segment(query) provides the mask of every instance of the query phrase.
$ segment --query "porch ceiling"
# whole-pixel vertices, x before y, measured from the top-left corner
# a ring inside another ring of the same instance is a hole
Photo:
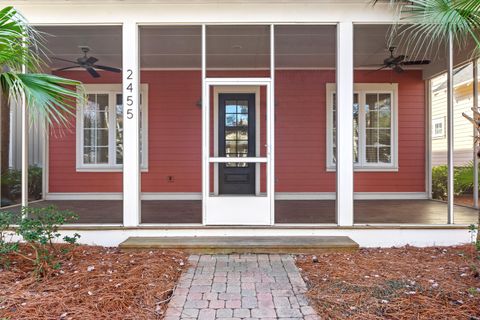
[[[252,69],[269,68],[269,33],[268,26],[247,26],[237,27],[216,25],[207,28],[207,68]],[[201,26],[142,26],[140,30],[140,62],[142,68],[201,68]],[[307,25],[289,26],[291,25],[276,26],[276,67],[281,68],[335,68],[336,54],[336,27],[332,25],[313,26]],[[82,55],[79,46],[89,46],[91,50],[90,54],[98,58],[100,64],[122,67],[122,35],[121,26],[41,26],[37,28],[46,35],[49,58],[56,57],[74,60]],[[408,45],[400,40],[388,44],[389,25],[369,25],[357,24],[354,29],[354,64],[356,68],[375,68],[375,64],[380,64],[389,55],[388,46],[393,45],[398,47],[395,54],[408,54]],[[445,68],[445,49],[440,45],[436,51],[410,58],[431,59],[433,64],[423,67],[419,66],[407,67],[413,69],[424,69],[426,77],[441,71]],[[459,63],[468,58],[468,50],[459,50],[454,62]],[[51,69],[64,67],[70,64],[51,59]]]

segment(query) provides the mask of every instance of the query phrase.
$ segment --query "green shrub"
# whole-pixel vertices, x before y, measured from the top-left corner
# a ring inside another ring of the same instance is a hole
[[[432,196],[434,199],[445,200],[447,199],[447,187],[448,175],[447,166],[443,165],[439,166],[432,167]]]
[[[14,204],[15,200],[21,198],[21,170],[13,169],[9,169],[3,173],[0,180],[3,200],[6,204],[7,205]],[[28,191],[30,200],[38,200],[42,198],[42,185],[43,177],[42,168],[37,166],[29,166],[28,183]]]
[[[46,276],[52,269],[56,269],[60,267],[59,256],[66,253],[66,251],[57,251],[53,245],[53,242],[60,239],[61,235],[58,230],[61,225],[72,221],[78,218],[73,212],[66,210],[59,210],[54,206],[43,207],[45,208],[27,207],[23,208],[22,212],[25,217],[18,222],[15,233],[22,238],[28,248],[33,251],[33,255],[31,256],[24,252],[18,242],[10,242],[8,247],[6,246],[7,242],[5,240],[5,253],[14,253],[31,262],[34,267],[34,272],[37,277]],[[3,213],[4,220],[4,224],[0,225],[8,228],[12,221],[13,213]],[[61,239],[70,244],[75,244],[80,236],[75,233],[73,237],[65,236]],[[6,254],[1,254],[4,258]]]
[[[455,186],[456,193],[459,194],[469,193],[473,192],[474,182],[474,169],[473,162],[466,165],[461,167],[455,168],[454,174]]]
[[[5,257],[12,252],[18,250],[18,243],[11,241],[14,235],[14,232],[10,230],[10,226],[14,223],[15,217],[12,213],[8,212],[4,212],[0,211],[0,266],[7,267],[10,265],[9,260]]]
[[[473,192],[473,168],[473,162],[463,166],[454,168],[454,195],[460,195]],[[447,200],[447,190],[448,174],[448,170],[446,165],[440,165],[432,168],[432,196],[434,199]]]

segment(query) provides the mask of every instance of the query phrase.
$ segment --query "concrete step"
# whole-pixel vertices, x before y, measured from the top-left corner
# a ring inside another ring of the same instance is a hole
[[[256,236],[248,237],[239,237],[235,236],[233,237],[130,237],[118,246],[122,249],[128,250],[137,249],[171,249],[180,250],[190,253],[199,253],[208,254],[217,253],[221,254],[240,253],[281,253],[288,254],[315,253],[321,251],[353,251],[358,249],[359,245],[347,236],[300,236],[278,237],[260,237]]]

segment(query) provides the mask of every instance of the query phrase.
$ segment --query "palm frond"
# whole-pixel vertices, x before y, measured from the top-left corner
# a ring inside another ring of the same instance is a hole
[[[480,0],[421,0],[399,1],[391,0],[390,3],[399,14],[395,22],[397,27],[392,28],[390,36],[390,42],[402,42],[401,46],[411,57],[417,59],[421,56],[432,55],[438,54],[438,50],[445,47],[451,33],[455,44],[462,49],[467,48],[472,42],[475,55],[480,52]],[[374,4],[379,2],[374,0]]]
[[[41,58],[44,48],[44,39],[40,33],[34,29],[20,13],[14,8],[10,6],[0,10],[0,64],[3,68],[0,72],[0,85],[3,92],[7,92],[10,102],[18,107],[23,98],[25,100],[31,119],[37,119],[51,124],[55,123],[65,126],[69,124],[69,116],[74,115],[73,110],[77,102],[84,103],[85,96],[82,84],[78,81],[67,79],[53,75],[41,73],[43,62]],[[22,73],[24,65],[29,73]]]
[[[25,100],[31,119],[45,119],[50,124],[56,123],[65,126],[69,126],[69,116],[74,116],[75,104],[84,100],[84,93],[81,89],[78,92],[76,88],[82,88],[80,82],[59,77],[47,74],[20,74],[9,72],[5,72],[0,75],[0,83],[3,88],[6,88],[9,93],[9,100],[17,105],[21,103],[22,99],[26,99]]]

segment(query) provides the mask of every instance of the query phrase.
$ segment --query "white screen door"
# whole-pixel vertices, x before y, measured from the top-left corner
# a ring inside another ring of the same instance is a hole
[[[274,206],[273,199],[273,143],[273,108],[271,104],[271,94],[270,79],[260,78],[207,78],[204,96],[206,98],[202,108],[203,116],[203,135],[202,139],[203,169],[203,220],[205,225],[273,225]]]

